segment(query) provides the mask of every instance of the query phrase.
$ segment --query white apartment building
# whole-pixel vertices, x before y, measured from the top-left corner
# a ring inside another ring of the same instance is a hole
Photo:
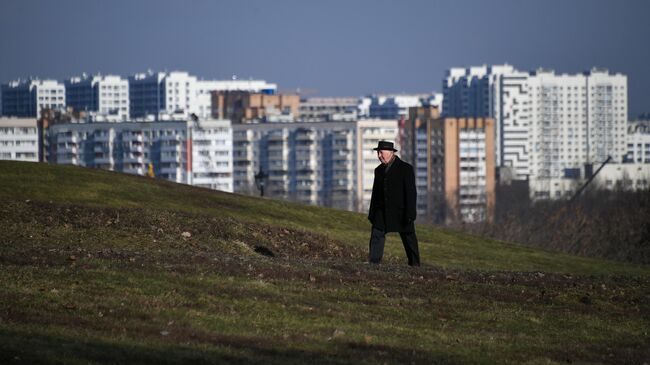
[[[65,93],[65,86],[55,80],[45,80],[31,79],[29,80],[20,80],[12,81],[1,86],[2,100],[2,116],[11,116],[25,118],[39,118],[43,109],[52,109],[63,110],[66,104]]]
[[[372,149],[376,147],[379,140],[395,140],[397,133],[397,121],[368,120],[355,122],[274,123],[249,124],[233,125],[234,161],[234,191],[253,195],[259,193],[255,184],[255,175],[261,171],[267,175],[265,195],[302,202],[306,204],[327,206],[354,211],[361,211],[368,209],[374,176],[374,168],[379,164],[376,154]]]
[[[347,121],[349,122],[356,121],[358,117],[359,98],[321,97],[314,97],[301,100],[299,108],[300,121],[305,122]]]
[[[200,80],[186,72],[177,71],[169,72],[149,72],[136,74],[129,77],[129,94],[131,113],[131,118],[140,118],[150,116],[158,117],[161,113],[173,115],[177,117],[188,117],[193,113],[201,119],[210,118],[212,110],[211,99],[211,91],[236,90],[275,94],[278,85],[268,83],[263,80]]]
[[[650,121],[634,121],[629,123],[627,137],[627,153],[624,159],[623,163],[641,163],[650,164]]]
[[[443,114],[450,117],[494,117],[496,124],[495,137],[497,166],[505,173],[515,179],[528,180],[532,198],[555,198],[568,195],[574,183],[560,181],[571,177],[586,164],[598,164],[611,155],[615,162],[621,162],[626,152],[625,147],[627,111],[627,76],[618,74],[612,75],[608,71],[595,69],[578,75],[557,75],[553,71],[540,69],[532,72],[519,72],[509,65],[462,68],[453,68],[449,70],[443,84],[444,93]]]
[[[142,121],[115,123],[99,122],[54,123],[48,129],[49,147],[47,158],[48,162],[99,168],[138,175],[148,175],[151,169],[155,176],[172,181],[225,191],[232,192],[232,155],[230,151],[232,144],[232,132],[229,121],[223,120],[189,121],[185,119],[153,122]]]
[[[551,71],[540,70],[531,74],[528,81],[530,121],[529,130],[529,167],[531,180],[537,180],[536,189],[530,192],[536,198],[555,198],[571,194],[572,188],[566,189],[556,180],[571,177],[586,164],[598,165],[611,156],[614,164],[621,163],[627,152],[626,144],[627,132],[627,77],[619,74],[611,75],[606,71],[594,69],[581,75],[556,75]]]
[[[233,144],[231,123],[227,120],[203,120],[192,124],[190,131],[191,136],[192,158],[191,164],[192,170],[190,185],[199,186],[222,191],[233,192]]]
[[[370,96],[370,104],[368,107],[368,115],[370,119],[398,120],[402,118],[408,118],[409,108],[413,107],[430,106],[439,106],[442,100],[442,94],[421,94],[405,95],[374,95]]]
[[[357,197],[357,211],[364,212],[368,212],[372,193],[372,188],[374,181],[374,170],[380,163],[377,156],[377,152],[372,150],[378,146],[378,142],[383,140],[393,142],[398,156],[401,155],[401,146],[398,137],[398,120],[390,120],[368,119],[358,121],[356,131],[356,143],[357,163],[355,167],[357,176],[356,193]]]
[[[130,117],[129,104],[129,81],[118,76],[110,75],[101,76],[103,75],[88,76],[84,73],[82,76],[71,78],[65,81],[66,106],[73,108],[76,111],[85,111],[105,117],[106,120],[119,121],[126,120]]]
[[[325,123],[279,123],[233,124],[234,166],[235,191],[248,194],[258,194],[254,176],[261,171],[267,175],[265,195],[300,202],[306,204],[326,206],[349,210],[355,210],[353,190],[355,177],[353,166],[356,156],[353,152],[354,145],[355,123],[327,122]]]
[[[614,190],[612,189],[633,190],[645,190],[650,189],[650,164],[646,163],[628,163],[624,164],[606,164],[594,179],[593,184],[601,189]]]
[[[129,91],[130,113],[131,118],[141,118],[151,116],[158,118],[161,113],[176,116],[174,117],[184,118],[198,111],[197,96],[197,78],[185,72],[174,71],[172,72],[159,72],[155,73],[151,72],[136,74],[129,77]]]
[[[38,135],[37,120],[33,118],[0,117],[0,160],[14,160],[38,162]]]

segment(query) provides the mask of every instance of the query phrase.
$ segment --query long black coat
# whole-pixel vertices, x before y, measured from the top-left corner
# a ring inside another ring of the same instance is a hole
[[[417,193],[415,183],[415,177],[413,167],[396,156],[387,174],[385,171],[385,165],[381,164],[375,169],[373,188],[368,218],[375,227],[388,232],[414,232],[414,221],[416,217],[416,203]]]

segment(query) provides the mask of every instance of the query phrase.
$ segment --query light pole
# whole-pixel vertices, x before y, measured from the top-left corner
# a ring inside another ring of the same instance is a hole
[[[257,187],[260,191],[260,196],[264,197],[264,190],[268,176],[268,174],[266,173],[260,168],[259,172],[255,175],[255,182]]]

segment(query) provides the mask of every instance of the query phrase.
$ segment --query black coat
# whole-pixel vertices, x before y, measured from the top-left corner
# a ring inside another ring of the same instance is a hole
[[[368,218],[374,226],[387,232],[414,232],[414,221],[416,217],[416,203],[417,193],[415,183],[415,177],[413,167],[396,156],[387,174],[385,171],[385,165],[381,164],[375,169],[375,173],[372,194]]]

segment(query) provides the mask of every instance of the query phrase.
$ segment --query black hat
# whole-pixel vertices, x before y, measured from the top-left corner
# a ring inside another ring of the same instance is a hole
[[[386,141],[380,141],[378,142],[378,146],[379,147],[372,149],[376,151],[381,150],[393,150],[391,151],[397,152],[398,150],[394,148],[394,144],[392,142]]]

